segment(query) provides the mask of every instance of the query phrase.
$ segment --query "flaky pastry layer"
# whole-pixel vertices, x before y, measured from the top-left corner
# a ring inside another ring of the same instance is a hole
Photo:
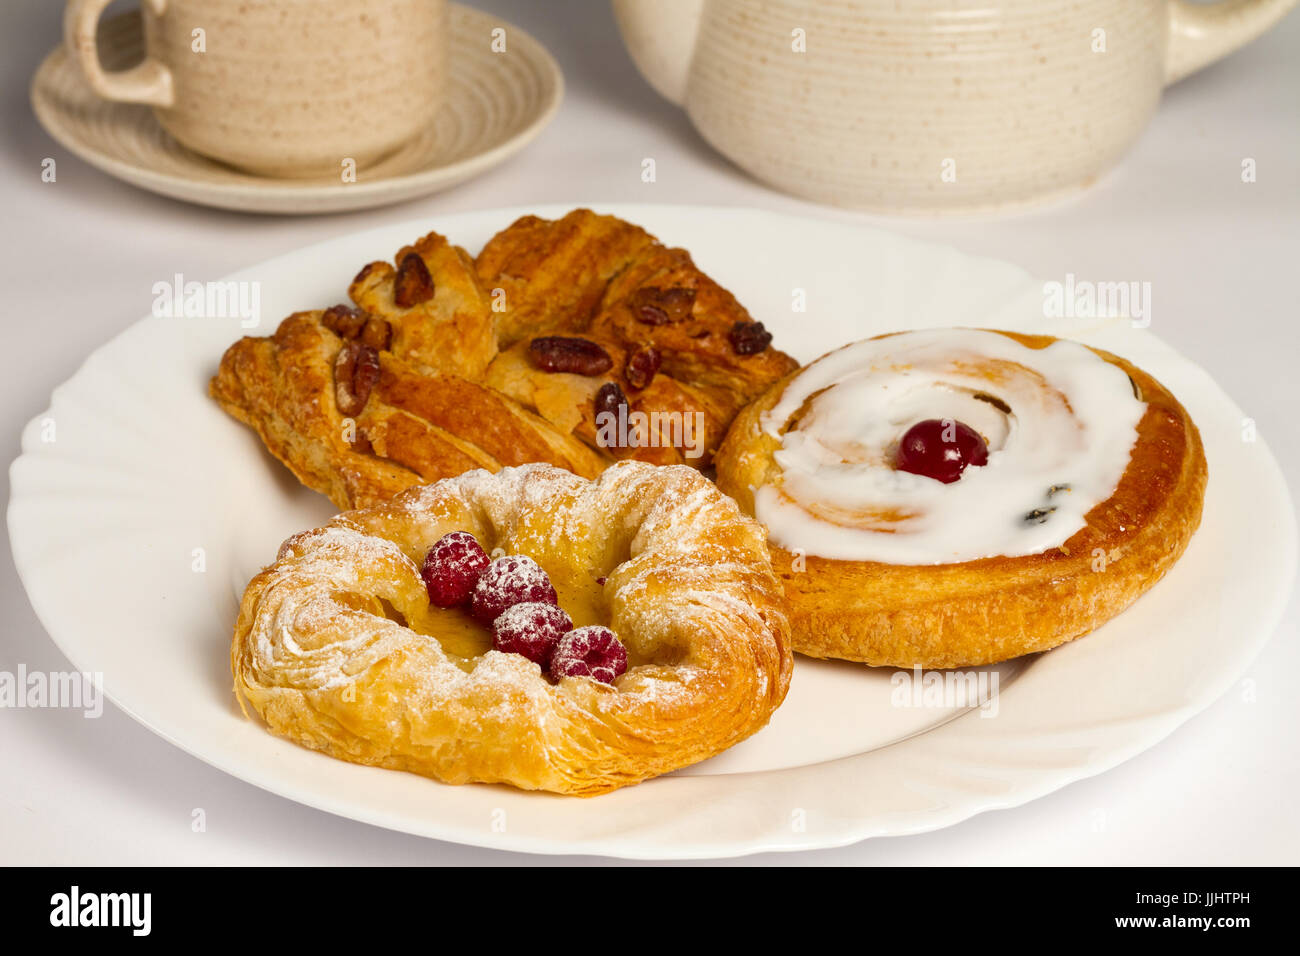
[[[797,365],[725,290],[699,270],[684,250],[667,248],[638,226],[580,208],[555,221],[524,217],[494,237],[476,260],[434,232],[399,250],[394,263],[371,262],[348,286],[353,305],[293,314],[269,337],[248,337],[230,346],[209,386],[210,393],[229,414],[252,427],[270,450],[305,484],[326,494],[341,508],[371,506],[405,487],[482,467],[491,470],[528,462],[547,462],[589,477],[622,458],[706,468],[739,408]],[[530,350],[536,339],[554,335],[580,340],[603,355],[604,367],[556,371]],[[610,410],[619,427],[600,428],[601,410]]]
[[[417,773],[448,783],[486,782],[585,796],[632,784],[712,756],[759,730],[786,696],[791,670],[789,631],[778,580],[772,573],[762,528],[694,469],[624,462],[607,469],[594,483],[544,464],[471,473],[403,492],[385,504],[339,515],[324,527],[285,541],[275,562],[254,578],[244,594],[232,641],[231,660],[237,694],[276,734],[343,760]],[[487,548],[529,555],[551,574],[565,601],[565,584],[583,580],[596,594],[591,607],[627,646],[634,665],[610,687],[583,676],[551,684],[538,666],[522,656],[494,651],[465,656],[451,640],[459,611],[431,609],[418,567],[429,545],[453,530],[470,531]]]

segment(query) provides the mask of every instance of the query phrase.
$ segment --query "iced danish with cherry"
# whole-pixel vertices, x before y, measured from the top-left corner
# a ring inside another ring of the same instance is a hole
[[[1095,630],[1153,586],[1182,555],[1199,523],[1208,472],[1199,433],[1183,406],[1151,375],[1119,356],[1055,337],[976,329],[929,329],[878,336],[833,351],[777,383],[737,417],[717,456],[718,484],[768,528],[774,566],[789,600],[795,650],[808,655],[888,666],[954,667],[990,663],[1051,648]]]

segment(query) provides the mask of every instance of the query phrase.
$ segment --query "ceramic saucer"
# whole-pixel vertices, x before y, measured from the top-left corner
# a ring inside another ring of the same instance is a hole
[[[148,190],[185,201],[222,208],[265,213],[304,214],[346,211],[393,203],[448,188],[503,162],[533,140],[555,115],[563,95],[563,75],[545,47],[522,30],[480,11],[452,4],[451,83],[448,100],[428,129],[385,159],[357,171],[357,181],[345,183],[341,179],[277,180],[237,170],[185,149],[161,128],[150,107],[110,102],[95,96],[61,46],[47,57],[33,78],[30,94],[35,115],[49,134],[70,152],[111,175]],[[143,57],[142,30],[138,12],[106,20],[100,27],[100,58],[107,70],[121,70]],[[506,51],[491,51],[492,30],[505,28]]]

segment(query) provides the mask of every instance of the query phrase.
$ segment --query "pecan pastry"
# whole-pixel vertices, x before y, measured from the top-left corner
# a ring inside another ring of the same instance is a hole
[[[599,434],[595,397],[606,384],[615,384],[624,396],[628,426],[616,429],[620,443],[602,442],[615,456],[707,468],[729,424],[741,408],[798,365],[791,357],[771,347],[771,335],[729,293],[697,268],[686,250],[664,246],[638,226],[581,208],[554,222],[526,216],[490,240],[475,262],[483,285],[499,297],[497,328],[502,352],[487,370],[488,382],[563,430],[590,442]],[[570,352],[581,342],[585,351],[600,350],[610,361],[579,369],[546,361],[544,354],[567,342]]]
[[[366,264],[348,287],[352,304],[293,314],[271,337],[245,338],[226,351],[209,392],[233,416],[249,425],[300,480],[344,508],[373,505],[403,488],[475,469],[545,461],[589,478],[620,458],[705,468],[738,410],[797,364],[770,346],[770,337],[727,292],[699,271],[683,250],[667,249],[639,226],[579,209],[555,222],[526,217],[493,238],[476,260],[433,232],[398,251],[394,261]]]
[[[335,332],[338,313],[328,310],[292,314],[270,338],[244,338],[229,348],[209,391],[226,411],[255,430],[270,452],[283,462],[303,484],[323,494],[341,508],[373,505],[408,487],[475,468],[497,469],[533,461],[547,461],[589,478],[607,466],[606,459],[491,388],[458,376],[429,374],[389,349],[378,349]]]
[[[437,233],[430,233],[398,252],[394,264],[378,261],[364,266],[349,286],[349,295],[359,310],[387,321],[395,331],[391,350],[419,370],[459,376],[473,380],[480,378],[497,351],[492,312],[467,253]]]

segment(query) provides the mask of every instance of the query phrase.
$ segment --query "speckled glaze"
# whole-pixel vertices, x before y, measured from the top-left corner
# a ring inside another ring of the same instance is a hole
[[[319,177],[290,179],[260,176],[205,157],[181,145],[160,126],[150,106],[104,99],[93,92],[78,62],[62,45],[51,51],[33,77],[30,90],[31,104],[38,121],[56,142],[91,165],[136,186],[178,199],[226,209],[275,214],[314,214],[354,210],[403,201],[454,186],[509,159],[535,139],[555,116],[563,98],[563,74],[545,48],[524,30],[485,12],[451,3],[448,84],[442,107],[428,126],[387,156],[359,169],[356,182],[343,181],[336,166]],[[144,55],[143,29],[138,9],[103,19],[98,32],[100,62],[105,70],[122,71],[141,61]],[[496,30],[508,32],[508,51],[494,53],[489,42]]]
[[[159,122],[179,143],[212,158],[265,176],[296,177],[340,175],[346,158],[362,167],[388,154],[430,126],[443,98],[446,83],[448,4],[440,0],[142,0],[147,57],[138,67],[119,73],[104,73],[96,52],[97,20],[109,0],[69,0],[65,17],[65,44],[80,64],[92,91],[109,100],[151,104]],[[203,52],[197,51],[195,30],[202,30]]]
[[[782,190],[822,202],[890,212],[933,214],[1000,208],[1067,192],[1090,184],[1131,145],[1155,109],[1164,86],[1251,40],[1275,23],[1298,0],[1231,0],[1206,7],[1173,0],[661,0],[612,0],[624,40],[643,75],[661,94],[684,107],[705,139],[754,176]]]

